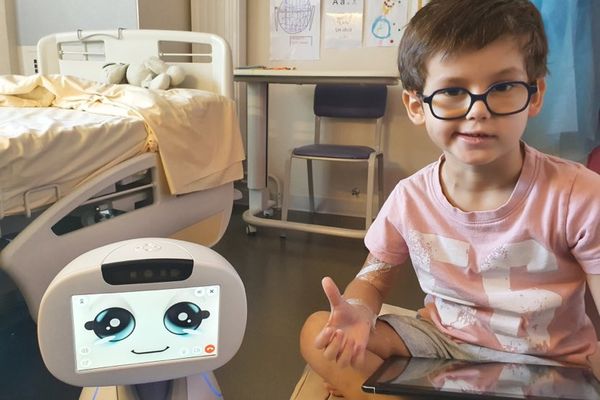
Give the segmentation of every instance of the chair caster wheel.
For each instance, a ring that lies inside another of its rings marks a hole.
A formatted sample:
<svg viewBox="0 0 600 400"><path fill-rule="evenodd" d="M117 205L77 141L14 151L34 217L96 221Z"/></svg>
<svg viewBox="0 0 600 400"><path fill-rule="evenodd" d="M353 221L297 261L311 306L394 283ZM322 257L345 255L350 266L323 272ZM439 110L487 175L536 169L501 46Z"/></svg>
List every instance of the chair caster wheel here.
<svg viewBox="0 0 600 400"><path fill-rule="evenodd" d="M246 225L245 229L248 236L253 236L255 235L257 231L256 227L255 227L251 225Z"/></svg>

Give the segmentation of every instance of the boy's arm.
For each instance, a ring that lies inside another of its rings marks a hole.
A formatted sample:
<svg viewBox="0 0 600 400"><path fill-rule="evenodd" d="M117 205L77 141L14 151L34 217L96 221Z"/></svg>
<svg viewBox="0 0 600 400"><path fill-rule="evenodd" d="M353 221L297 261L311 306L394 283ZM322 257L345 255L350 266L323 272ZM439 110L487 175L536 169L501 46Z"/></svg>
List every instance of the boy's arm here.
<svg viewBox="0 0 600 400"><path fill-rule="evenodd" d="M375 315L378 314L384 301L392 287L395 281L398 269L397 266L386 263L380 260L370 253L369 253L361 269L357 275L345 289L343 297L346 299L355 299L361 301L364 305L368 306Z"/></svg>
<svg viewBox="0 0 600 400"><path fill-rule="evenodd" d="M331 278L327 277L323 278L322 283L324 291L329 301L331 309L328 322L315 339L315 347L322 350L326 359L335 360L342 366L355 362L361 363L364 358L367 344L383 301L390 289L395 277L397 268L383 262L369 254L361 270L346 288L343 297Z"/></svg>
<svg viewBox="0 0 600 400"><path fill-rule="evenodd" d="M597 309L600 311L600 275L587 274L587 281L588 287L592 296ZM595 353L588 357L589 362L596 379L600 380L600 348L597 348Z"/></svg>

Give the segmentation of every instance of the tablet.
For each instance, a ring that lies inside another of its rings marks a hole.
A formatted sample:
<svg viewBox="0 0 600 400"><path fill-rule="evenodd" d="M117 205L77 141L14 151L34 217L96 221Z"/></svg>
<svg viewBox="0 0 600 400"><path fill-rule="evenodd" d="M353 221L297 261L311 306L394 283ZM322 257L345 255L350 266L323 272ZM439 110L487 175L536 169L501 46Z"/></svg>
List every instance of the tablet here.
<svg viewBox="0 0 600 400"><path fill-rule="evenodd" d="M447 398L464 399L475 398L510 399L565 399L569 400L600 399L600 383L594 377L589 369L583 368L492 362L482 362L455 360L391 357L361 386L364 392L379 394L402 395L422 395L428 398Z"/></svg>

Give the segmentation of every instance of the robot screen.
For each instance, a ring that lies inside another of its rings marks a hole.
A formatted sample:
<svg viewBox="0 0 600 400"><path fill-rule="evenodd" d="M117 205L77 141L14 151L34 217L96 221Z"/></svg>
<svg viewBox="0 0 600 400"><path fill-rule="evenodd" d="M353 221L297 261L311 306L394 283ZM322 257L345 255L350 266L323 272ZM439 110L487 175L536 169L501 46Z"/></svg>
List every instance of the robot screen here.
<svg viewBox="0 0 600 400"><path fill-rule="evenodd" d="M77 372L101 368L196 357L216 357L218 349L219 306L220 285L198 287L97 294L76 295L71 297L76 361Z"/></svg>

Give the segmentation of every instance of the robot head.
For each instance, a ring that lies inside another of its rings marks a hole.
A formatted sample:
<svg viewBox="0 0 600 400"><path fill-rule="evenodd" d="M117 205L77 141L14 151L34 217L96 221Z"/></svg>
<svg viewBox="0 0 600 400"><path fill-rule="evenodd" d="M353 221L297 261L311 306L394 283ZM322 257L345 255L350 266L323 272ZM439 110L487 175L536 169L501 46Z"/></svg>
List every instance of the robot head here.
<svg viewBox="0 0 600 400"><path fill-rule="evenodd" d="M244 333L246 320L246 301L244 288L236 272L225 260L212 250L195 244L167 239L136 239L108 245L84 254L73 261L56 277L44 295L38 318L38 336L43 359L50 371L58 378L72 385L95 386L130 384L172 379L215 369L227 362L237 351Z"/></svg>

